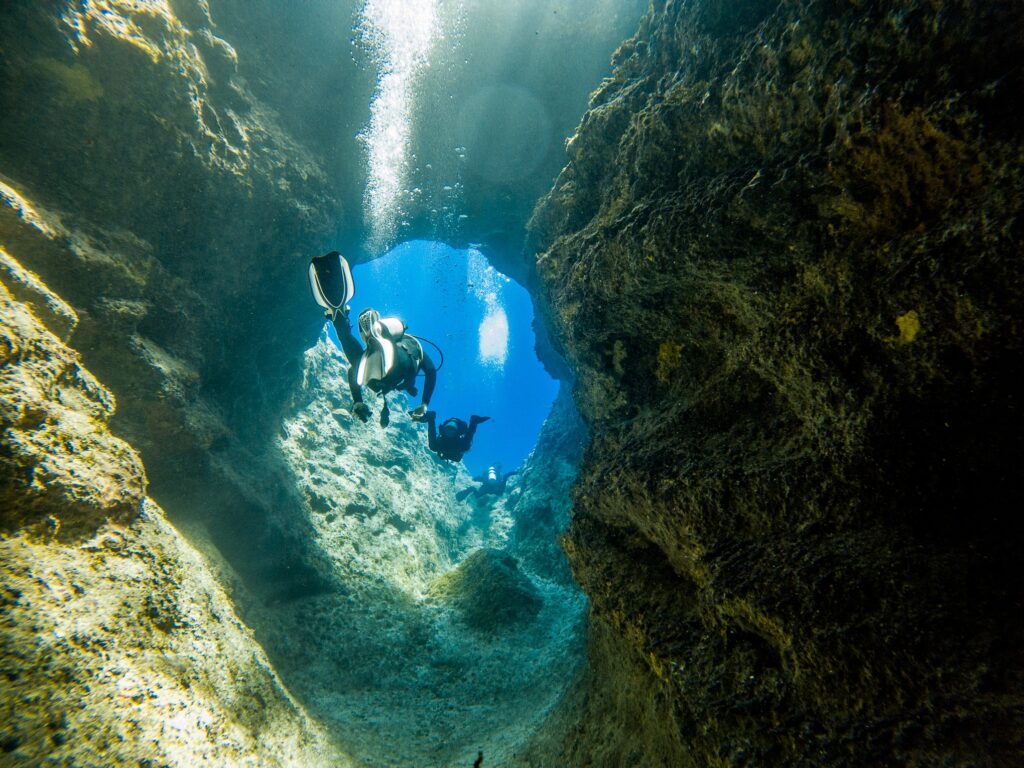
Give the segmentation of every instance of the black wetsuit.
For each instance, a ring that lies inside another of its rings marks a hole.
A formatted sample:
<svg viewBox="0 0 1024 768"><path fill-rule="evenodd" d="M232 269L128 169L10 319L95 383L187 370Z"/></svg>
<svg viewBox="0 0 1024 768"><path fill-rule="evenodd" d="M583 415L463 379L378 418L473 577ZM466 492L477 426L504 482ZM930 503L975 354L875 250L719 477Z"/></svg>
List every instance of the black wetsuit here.
<svg viewBox="0 0 1024 768"><path fill-rule="evenodd" d="M457 418L450 418L443 423L442 427L450 422L455 424L457 429L454 435L450 436L440 433L436 426L436 414L429 410L426 415L426 419L428 426L428 447L442 458L452 462L459 461L470 448L478 424L486 421L489 417L472 416L469 424Z"/></svg>
<svg viewBox="0 0 1024 768"><path fill-rule="evenodd" d="M512 476L518 473L518 469L504 474L497 473L492 480L489 471L473 478L474 481L481 483L480 487L472 488L467 488L459 492L456 497L460 501L464 500L471 492L478 498L488 495L501 496L505 493L508 479Z"/></svg>
<svg viewBox="0 0 1024 768"><path fill-rule="evenodd" d="M415 378L421 369L425 377L423 388L422 404L428 405L436 384L437 370L433 361L422 349L417 341L409 336L403 336L395 345L396 351L395 362L391 370L382 380L372 382L367 386L384 396L392 391L405 391L412 395L416 394ZM358 367L365 349L353 333L347 318L339 313L334 319L334 326L349 364L348 382L354 403L363 403L361 388L358 382Z"/></svg>

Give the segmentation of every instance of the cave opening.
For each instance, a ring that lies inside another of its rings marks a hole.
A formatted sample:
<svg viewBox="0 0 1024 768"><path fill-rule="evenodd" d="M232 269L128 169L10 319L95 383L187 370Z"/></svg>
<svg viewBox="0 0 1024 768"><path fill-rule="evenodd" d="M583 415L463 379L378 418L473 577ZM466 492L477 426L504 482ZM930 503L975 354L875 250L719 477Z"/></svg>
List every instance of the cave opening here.
<svg viewBox="0 0 1024 768"><path fill-rule="evenodd" d="M353 268L356 290L352 303L352 316L370 306L384 315L398 317L406 323L409 332L424 340L427 353L442 366L430 407L437 412L439 422L452 415L467 420L473 414L489 416L490 423L479 429L463 462L473 477L498 464L508 472L519 467L533 449L541 427L558 392L558 382L549 375L536 355L533 302L527 290L492 266L478 248L459 249L435 241L410 241L395 247L382 256ZM332 326L328 325L333 341L338 342Z"/></svg>

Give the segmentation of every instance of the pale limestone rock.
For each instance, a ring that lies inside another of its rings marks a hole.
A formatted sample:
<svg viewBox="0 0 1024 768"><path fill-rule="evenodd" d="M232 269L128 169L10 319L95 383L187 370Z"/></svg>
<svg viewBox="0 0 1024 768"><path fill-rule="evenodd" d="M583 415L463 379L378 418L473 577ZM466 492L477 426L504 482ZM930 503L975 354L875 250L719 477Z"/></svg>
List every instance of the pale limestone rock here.
<svg viewBox="0 0 1024 768"><path fill-rule="evenodd" d="M110 433L106 425L114 410L114 397L82 367L78 355L44 326L29 304L17 301L4 284L0 285L0 518L5 535L0 536L0 695L0 749L3 764L27 768L44 765L292 766L298 768L352 765L285 690L252 634L239 620L207 561L188 546L154 503L144 499L146 474L133 448ZM2 262L32 299L60 308L63 301L11 259ZM68 315L48 314L57 325Z"/></svg>
<svg viewBox="0 0 1024 768"><path fill-rule="evenodd" d="M252 634L240 621L206 563L165 520L162 510L148 500L140 517L129 526L105 525L93 538L77 546L37 540L20 534L0 541L0 666L13 671L0 689L0 737L4 751L3 764L25 768L56 759L55 764L85 766L142 765L309 768L354 765L329 744L328 737L287 693Z"/></svg>
<svg viewBox="0 0 1024 768"><path fill-rule="evenodd" d="M126 443L111 434L105 425L114 412L114 397L80 365L79 356L45 327L27 305L17 301L8 289L0 284L0 451L0 474L3 478L0 524L9 530L35 525L45 519L51 532L71 536L93 530L107 520L127 522L136 516L145 493L146 479L140 459ZM50 298L56 307L63 303L37 281L38 295Z"/></svg>

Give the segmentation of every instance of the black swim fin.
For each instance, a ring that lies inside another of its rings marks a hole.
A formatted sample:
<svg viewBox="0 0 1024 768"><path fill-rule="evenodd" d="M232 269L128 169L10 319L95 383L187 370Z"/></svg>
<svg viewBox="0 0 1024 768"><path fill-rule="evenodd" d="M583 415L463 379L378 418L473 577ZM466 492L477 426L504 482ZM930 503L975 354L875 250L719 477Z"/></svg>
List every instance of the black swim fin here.
<svg viewBox="0 0 1024 768"><path fill-rule="evenodd" d="M318 304L325 309L325 314L333 319L337 312L347 315L347 305L354 296L354 283L350 267L346 259L337 250L324 255L312 258L308 275L312 293Z"/></svg>

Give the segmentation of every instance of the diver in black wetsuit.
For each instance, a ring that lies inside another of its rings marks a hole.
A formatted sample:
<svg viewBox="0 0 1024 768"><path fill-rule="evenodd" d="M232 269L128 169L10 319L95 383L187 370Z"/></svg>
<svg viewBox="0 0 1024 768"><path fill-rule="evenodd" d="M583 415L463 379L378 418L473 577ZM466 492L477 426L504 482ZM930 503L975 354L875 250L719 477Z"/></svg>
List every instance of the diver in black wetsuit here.
<svg viewBox="0 0 1024 768"><path fill-rule="evenodd" d="M443 459L454 462L461 460L465 453L469 450L478 425L489 420L488 416L471 415L469 424L460 419L450 418L443 422L440 427L436 427L436 413L428 410L425 415L425 419L428 425L428 447Z"/></svg>
<svg viewBox="0 0 1024 768"><path fill-rule="evenodd" d="M502 496L505 492L508 479L520 471L516 470L502 474L500 464L490 466L486 472L473 478L474 481L481 483L480 487L464 489L455 495L458 501L463 501L469 494L474 493L476 499L487 495Z"/></svg>
<svg viewBox="0 0 1024 768"><path fill-rule="evenodd" d="M368 308L361 313L358 320L360 335L367 344L365 351L352 332L345 314L341 323L336 316L333 322L345 355L349 362L348 382L354 403L354 413L364 422L368 420L371 411L362 399L361 384L385 397L380 419L381 426L387 426L390 419L386 395L393 391L404 391L415 397L417 393L415 382L417 374L422 371L425 377L421 402L409 415L418 422L424 418L436 385L437 371L434 362L425 352L417 339L405 333L405 325L395 318L381 318L375 310ZM381 349L386 344L391 344L393 361L387 366L386 361L388 353Z"/></svg>
<svg viewBox="0 0 1024 768"><path fill-rule="evenodd" d="M407 334L405 324L397 318L383 318L372 308L365 309L358 317L358 329L366 349L352 332L348 318L348 302L354 294L354 287L348 263L337 251L313 259L310 266L310 283L317 302L325 308L325 315L331 318L349 364L348 381L354 404L353 413L365 423L369 418L371 409L363 402L361 386L366 386L383 397L380 425L385 427L391 422L386 395L393 391L404 391L414 396L417 392L414 381L421 370L425 377L421 404L409 414L416 421L424 419L436 384L437 368L415 337Z"/></svg>

